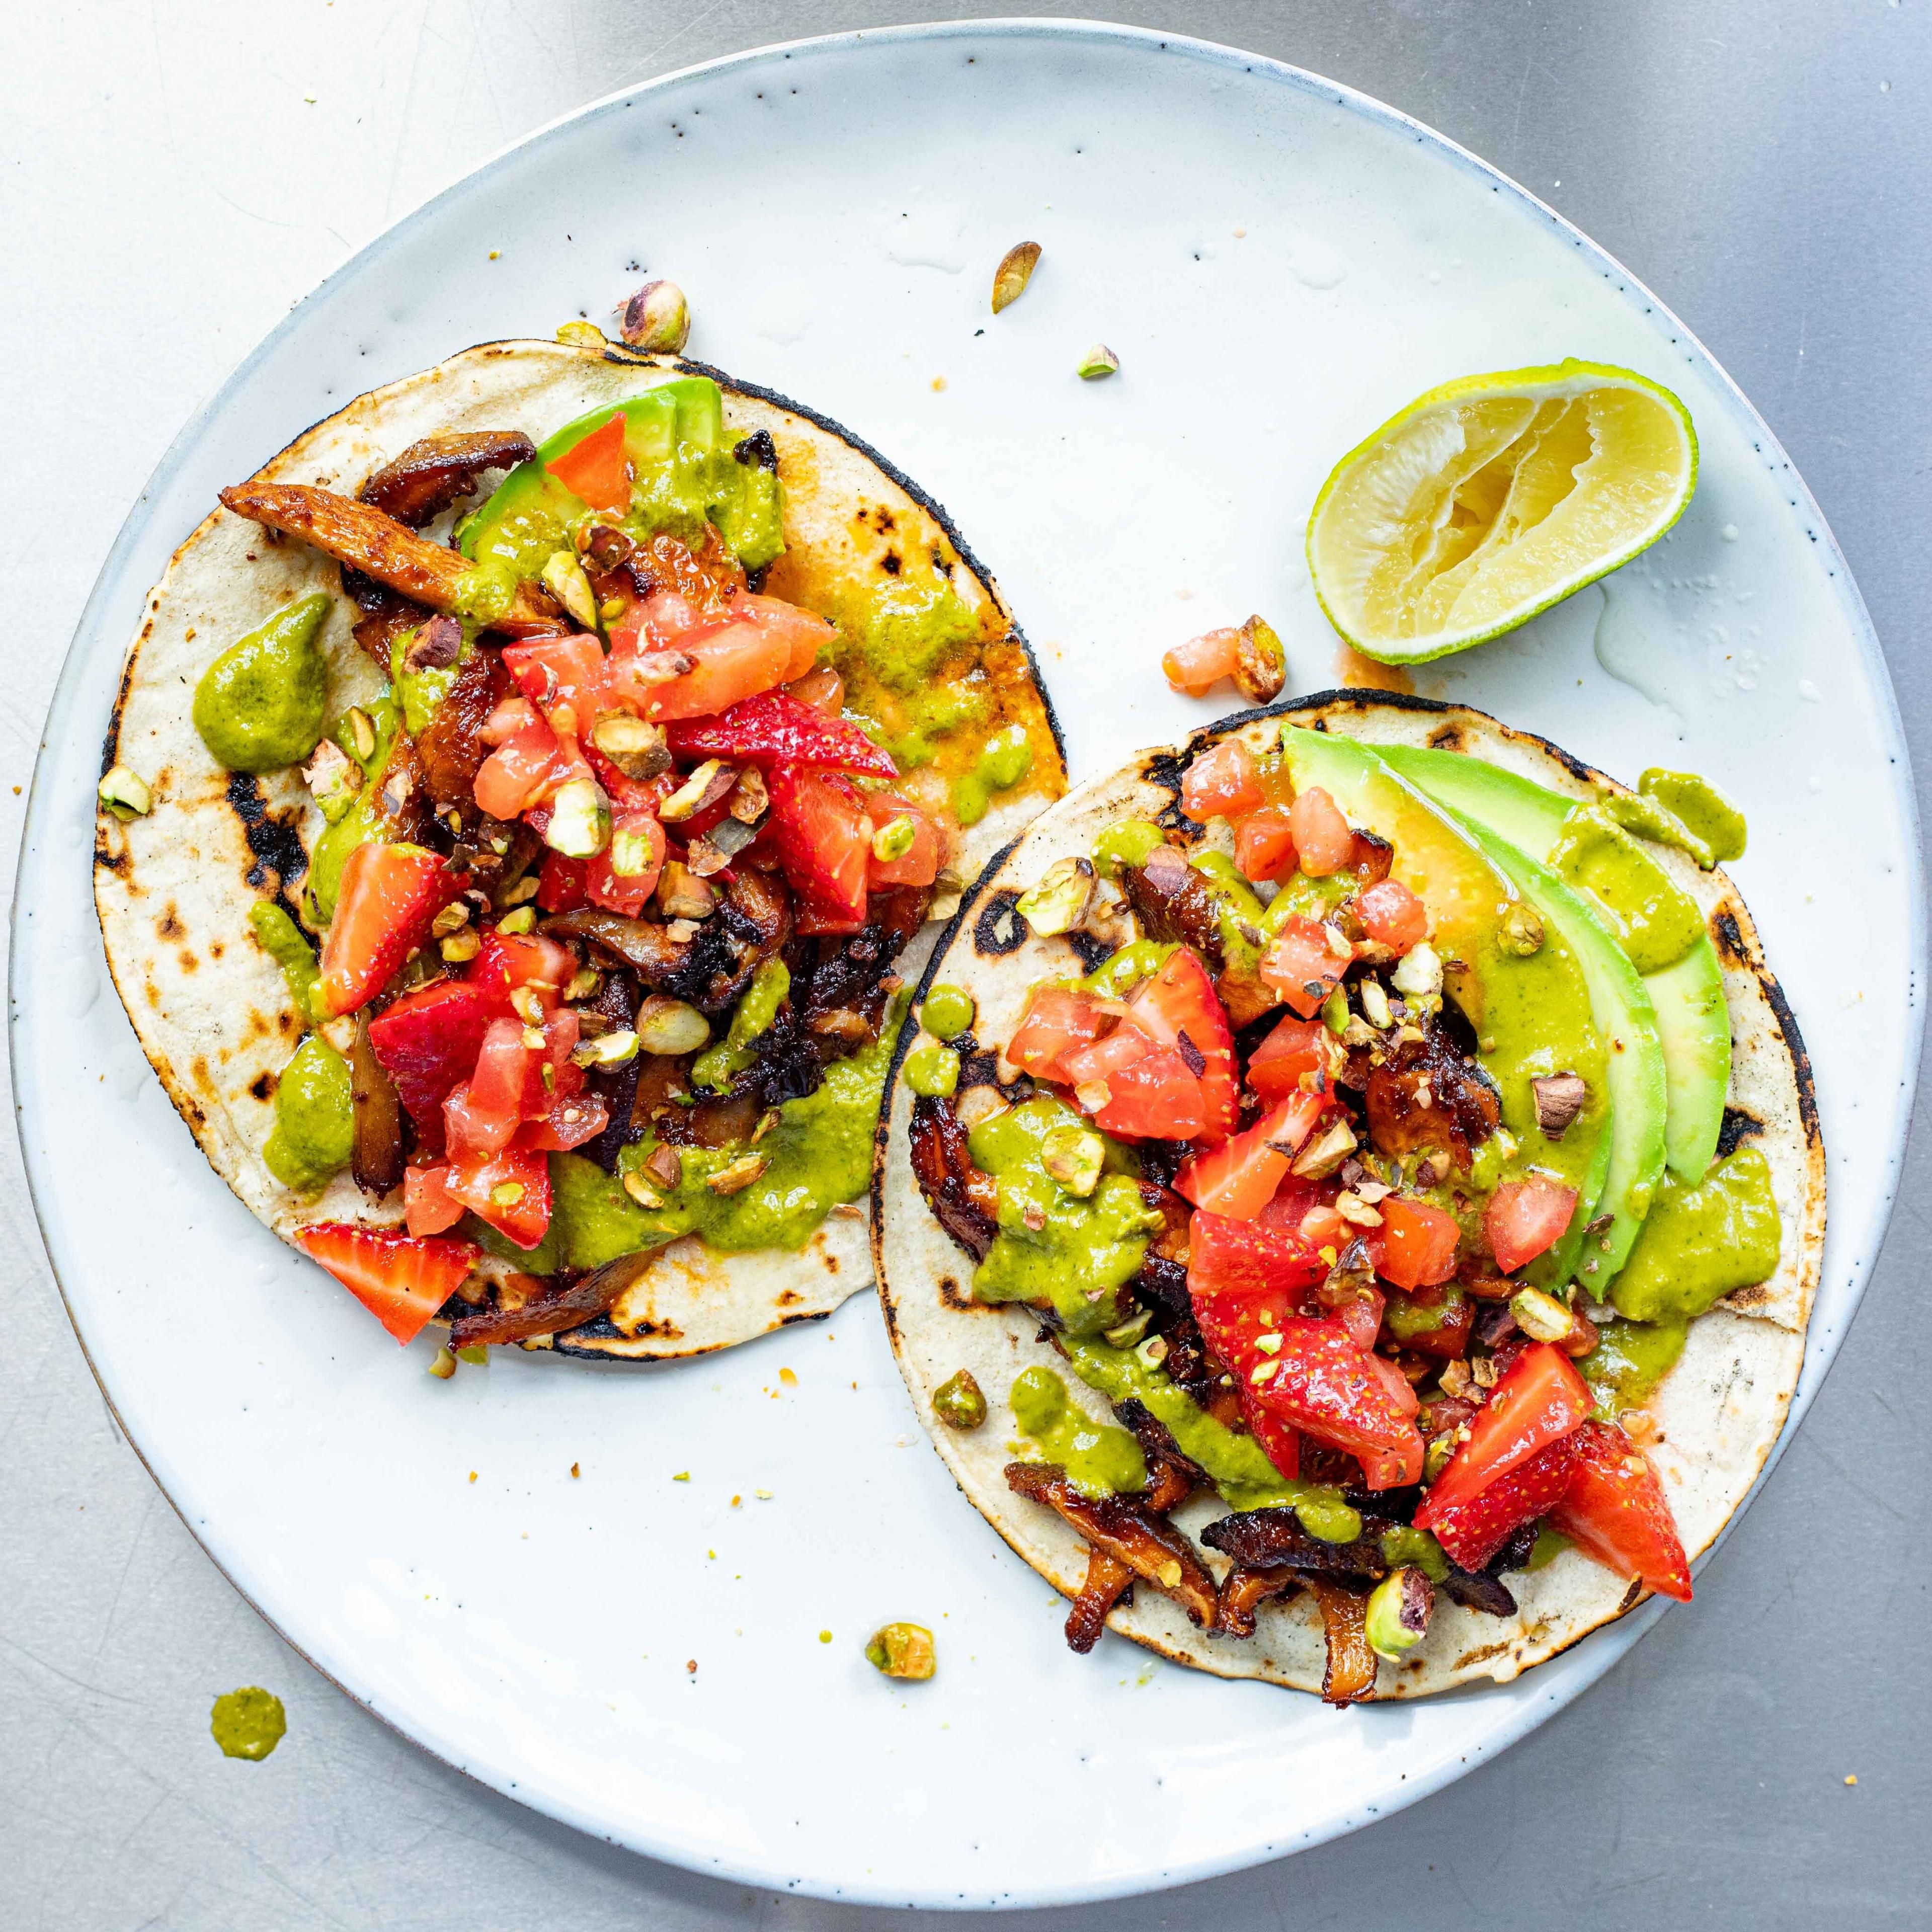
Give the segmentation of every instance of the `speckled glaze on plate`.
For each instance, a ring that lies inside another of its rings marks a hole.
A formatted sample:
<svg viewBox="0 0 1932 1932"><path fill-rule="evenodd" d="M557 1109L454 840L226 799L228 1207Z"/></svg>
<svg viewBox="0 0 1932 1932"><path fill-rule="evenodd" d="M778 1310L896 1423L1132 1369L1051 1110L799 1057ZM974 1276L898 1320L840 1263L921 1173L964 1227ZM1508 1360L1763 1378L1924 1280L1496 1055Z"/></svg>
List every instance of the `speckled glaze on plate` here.
<svg viewBox="0 0 1932 1932"><path fill-rule="evenodd" d="M693 352L844 422L928 488L968 531L1039 650L1077 781L1215 715L1168 692L1155 662L1175 637L1261 610L1284 636L1292 692L1343 682L1300 560L1306 508L1334 458L1414 394L1449 376L1581 356L1630 365L1676 388L1696 419L1703 470L1688 514L1655 550L1498 644L1425 669L1418 686L1541 734L1628 782L1653 763L1701 770L1740 798L1752 829L1738 878L1811 1048L1832 1173L1828 1244L1794 1424L1835 1352L1884 1229L1920 1042L1923 886L1908 772L1889 686L1856 588L1810 498L1761 421L1666 310L1550 211L1436 134L1344 88L1252 56L1109 26L1035 22L893 30L748 54L603 101L511 150L377 239L293 310L182 434L129 518L85 614L56 698L27 819L13 934L13 1047L22 1138L42 1228L83 1346L130 1439L211 1556L292 1643L386 1722L494 1786L612 1841L744 1882L880 1903L1014 1905L1110 1897L1202 1876L1312 1844L1402 1806L1510 1743L1601 1674L1661 1612L1648 1608L1507 1687L1336 1717L1309 1699L1172 1669L1111 1637L1085 1660L1063 1649L1055 1599L957 1495L908 1406L871 1302L719 1358L639 1372L517 1357L436 1383L319 1271L278 1247L205 1166L145 1061L106 979L87 878L100 740L146 589L226 484L351 395L481 341L604 313L648 269L676 275L694 301ZM862 1659L864 1637L900 1616L935 1630L940 1672L927 1685L886 1684ZM993 265L1023 238L1046 250L1028 292L996 320L986 304ZM1096 338L1120 357L1118 376L1083 384L1073 368Z"/></svg>

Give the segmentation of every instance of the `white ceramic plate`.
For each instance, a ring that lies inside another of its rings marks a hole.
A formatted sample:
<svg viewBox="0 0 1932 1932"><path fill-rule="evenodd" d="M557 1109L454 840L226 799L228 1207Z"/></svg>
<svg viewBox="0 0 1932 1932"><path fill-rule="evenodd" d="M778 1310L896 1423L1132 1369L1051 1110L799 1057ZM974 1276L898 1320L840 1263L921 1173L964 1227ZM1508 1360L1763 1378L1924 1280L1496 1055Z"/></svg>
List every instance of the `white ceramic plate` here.
<svg viewBox="0 0 1932 1932"><path fill-rule="evenodd" d="M1601 253L1522 191L1422 127L1334 85L1251 56L1113 28L1037 23L909 29L766 51L669 79L589 109L503 155L377 240L293 311L182 435L128 520L81 624L55 701L28 819L13 939L14 1056L26 1155L49 1247L89 1358L133 1442L210 1555L283 1633L347 1690L430 1750L556 1817L664 1858L770 1886L886 1902L1022 1904L1106 1897L1211 1874L1317 1842L1404 1804L1516 1738L1617 1659L1658 1612L1646 1610L1509 1688L1339 1717L1310 1700L1174 1670L1112 1636L1084 1661L1064 1650L1059 1604L956 1494L904 1399L869 1298L826 1324L682 1366L623 1372L514 1354L436 1383L318 1270L277 1246L208 1171L145 1064L104 974L88 880L98 745L145 590L226 484L355 393L482 340L606 314L647 266L686 284L698 317L692 352L849 423L938 496L1000 579L1041 652L1078 779L1211 715L1166 690L1156 658L1178 636L1262 610L1285 637L1294 691L1330 685L1334 649L1300 560L1306 506L1334 458L1414 394L1448 376L1580 355L1636 367L1684 397L1703 443L1696 501L1664 544L1509 639L1430 670L1424 688L1483 706L1628 778L1660 761L1714 776L1748 808L1751 854L1736 868L1813 1050L1831 1164L1832 1233L1796 1420L1850 1319L1892 1196L1918 1042L1922 886L1906 758L1886 674L1858 596L1814 505L1764 425L1674 318ZM923 1688L886 1683L860 1654L873 1627L905 1616L938 1632L940 1674ZM1046 247L1030 292L996 322L986 308L993 265L1022 238ZM1082 384L1073 367L1096 338L1120 356L1117 379Z"/></svg>

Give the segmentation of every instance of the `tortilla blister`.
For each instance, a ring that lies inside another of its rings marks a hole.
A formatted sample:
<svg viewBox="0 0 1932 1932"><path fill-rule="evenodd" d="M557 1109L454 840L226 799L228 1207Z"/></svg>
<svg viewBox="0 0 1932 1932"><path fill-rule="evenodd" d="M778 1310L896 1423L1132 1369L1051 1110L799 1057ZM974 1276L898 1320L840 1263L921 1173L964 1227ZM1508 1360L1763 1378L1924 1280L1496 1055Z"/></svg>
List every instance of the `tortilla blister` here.
<svg viewBox="0 0 1932 1932"><path fill-rule="evenodd" d="M153 811L127 824L100 814L94 856L96 900L110 972L145 1052L204 1154L244 1204L281 1238L314 1220L399 1223L400 1196L372 1205L345 1172L318 1196L299 1196L276 1183L261 1157L274 1124L273 1087L302 1031L280 970L253 938L246 915L256 898L278 896L291 911L323 819L295 771L232 776L214 762L190 721L194 685L214 655L292 598L322 590L332 600L319 644L329 667L330 716L376 697L386 681L354 639L336 565L319 552L218 508L182 544L147 600L105 740L102 770L124 763L149 783ZM312 483L352 495L374 471L418 439L438 432L513 428L539 437L589 410L635 394L648 380L702 374L719 383L728 427L740 438L766 430L778 450L787 546L765 587L808 608L832 609L914 558L928 559L980 622L978 649L1000 722L1025 724L1035 752L1031 772L965 833L957 863L969 879L1066 782L1059 732L1025 641L998 590L937 505L850 433L782 398L680 358L540 341L484 344L355 400L300 436L258 472L256 482ZM870 1280L864 1216L835 1212L798 1251L719 1255L692 1238L671 1244L604 1318L544 1345L562 1352L636 1360L701 1353L830 1312ZM938 931L932 926L908 947L900 970L916 977ZM441 538L448 517L424 532Z"/></svg>
<svg viewBox="0 0 1932 1932"><path fill-rule="evenodd" d="M1779 1436L1801 1365L1824 1236L1826 1169L1808 1057L1741 898L1726 877L1649 848L1704 910L1718 945L1733 1036L1733 1072L1726 1142L1745 1137L1766 1155L1784 1225L1779 1264L1765 1285L1732 1295L1690 1324L1684 1355L1647 1405L1660 1432L1652 1451L1690 1556L1706 1551L1742 1502ZM1006 1394L1020 1371L1037 1363L1060 1370L1071 1400L1099 1420L1114 1420L1104 1400L1067 1370L1031 1310L973 1304L970 1259L950 1239L919 1193L908 1150L913 1094L895 1078L874 1169L874 1270L893 1348L914 1404L960 1488L1016 1552L1070 1598L1084 1580L1086 1544L1056 1513L1012 1494L1002 1472L1022 1446ZM1102 828L1130 815L1157 818L1202 846L1217 842L1178 812L1180 775L1190 759L1234 731L1258 752L1274 746L1282 719L1376 742L1426 744L1480 754L1578 800L1623 788L1543 741L1469 709L1378 692L1337 692L1232 718L1078 788L1036 821L984 876L940 946L926 976L962 986L976 998L975 1038L988 1049L1010 1037L1034 982L1084 970L1068 940L1032 937L1010 914L1010 904L1055 858L1086 855ZM1569 1548L1539 1570L1508 1575L1518 1613L1498 1619L1454 1605L1440 1592L1427 1639L1400 1664L1381 1666L1376 1697L1427 1695L1478 1679L1506 1682L1630 1609L1648 1594ZM1142 1586L1108 1625L1174 1660L1218 1674L1319 1692L1326 1654L1319 1616L1306 1593L1262 1607L1252 1639L1210 1638L1166 1595ZM990 1406L985 1425L962 1433L933 1420L933 1393L962 1367L976 1376ZM1192 1537L1228 1508L1209 1492L1192 1498L1172 1520ZM1204 1548L1202 1557L1218 1579L1227 1559Z"/></svg>

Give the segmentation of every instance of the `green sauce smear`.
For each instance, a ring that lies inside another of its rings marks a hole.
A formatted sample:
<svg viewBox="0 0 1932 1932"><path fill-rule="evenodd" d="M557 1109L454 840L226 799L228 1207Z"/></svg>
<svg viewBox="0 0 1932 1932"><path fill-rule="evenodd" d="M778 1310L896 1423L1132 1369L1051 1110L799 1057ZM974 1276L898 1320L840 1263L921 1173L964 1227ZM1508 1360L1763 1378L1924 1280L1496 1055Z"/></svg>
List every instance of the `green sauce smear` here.
<svg viewBox="0 0 1932 1932"><path fill-rule="evenodd" d="M312 854L301 906L304 921L314 931L321 932L332 918L343 870L350 852L364 842L393 838L392 823L377 802L402 713L394 699L386 693L364 708L376 730L376 748L367 765L365 782L355 802L340 820L323 830ZM345 718L338 721L330 735L352 760L357 754Z"/></svg>
<svg viewBox="0 0 1932 1932"><path fill-rule="evenodd" d="M1656 801L1708 850L1711 858L1699 861L1704 866L1742 857L1746 850L1747 828L1744 814L1726 795L1708 781L1695 774L1652 767L1642 773L1639 782L1640 796Z"/></svg>
<svg viewBox="0 0 1932 1932"><path fill-rule="evenodd" d="M1614 935L1641 976L1662 971L1684 957L1706 930L1698 907L1616 820L1600 806L1579 806L1568 814L1547 860L1551 868L1586 895L1606 917Z"/></svg>
<svg viewBox="0 0 1932 1932"><path fill-rule="evenodd" d="M347 1062L322 1037L313 1034L305 1039L278 1077L274 1102L276 1124L263 1153L268 1169L285 1186L304 1192L317 1190L350 1161L353 1149L352 1080Z"/></svg>
<svg viewBox="0 0 1932 1932"><path fill-rule="evenodd" d="M318 592L290 604L224 651L204 672L196 688L191 712L195 727L212 755L229 770L260 774L306 760L322 735L326 706L327 669L316 641L329 608L329 597Z"/></svg>
<svg viewBox="0 0 1932 1932"><path fill-rule="evenodd" d="M259 1687L243 1687L218 1697L212 1708L210 1730L216 1742L225 1756L257 1762L272 1753L286 1732L285 1708L280 1698Z"/></svg>
<svg viewBox="0 0 1932 1932"><path fill-rule="evenodd" d="M1146 1487L1147 1474L1142 1451L1133 1436L1125 1430L1095 1421L1070 1401L1065 1383L1058 1373L1036 1364L1024 1370L1012 1384L1009 1398L1018 1428L1042 1453L1039 1459L1059 1466L1076 1489L1092 1498L1137 1492Z"/></svg>
<svg viewBox="0 0 1932 1932"><path fill-rule="evenodd" d="M305 1025L313 1027L329 1017L322 1003L316 954L295 921L281 906L272 900L257 900L250 908L249 921L258 942L282 970L295 1010Z"/></svg>
<svg viewBox="0 0 1932 1932"><path fill-rule="evenodd" d="M790 974L782 960L772 959L761 963L735 1008L725 1038L702 1053L692 1065L693 1084L712 1092L722 1092L739 1074L754 1064L756 1041L770 1029L790 990Z"/></svg>
<svg viewBox="0 0 1932 1932"><path fill-rule="evenodd" d="M963 826L977 823L990 808L992 794L1018 785L1030 771L1033 759L1033 748L1024 727L1014 724L995 734L987 741L975 769L954 781L951 797L956 815Z"/></svg>
<svg viewBox="0 0 1932 1932"><path fill-rule="evenodd" d="M1645 1407L1660 1383L1682 1356L1688 1331L1688 1318L1676 1318L1649 1322L1614 1318L1600 1326L1598 1345L1577 1364L1596 1401L1595 1413L1599 1420L1612 1421L1626 1408Z"/></svg>
<svg viewBox="0 0 1932 1932"><path fill-rule="evenodd" d="M1776 1268L1780 1247L1781 1223L1768 1163L1760 1149L1747 1144L1714 1165L1700 1184L1692 1188L1666 1172L1628 1259L1610 1288L1610 1298L1619 1312L1635 1321L1657 1322L1700 1316L1725 1293L1765 1280Z"/></svg>

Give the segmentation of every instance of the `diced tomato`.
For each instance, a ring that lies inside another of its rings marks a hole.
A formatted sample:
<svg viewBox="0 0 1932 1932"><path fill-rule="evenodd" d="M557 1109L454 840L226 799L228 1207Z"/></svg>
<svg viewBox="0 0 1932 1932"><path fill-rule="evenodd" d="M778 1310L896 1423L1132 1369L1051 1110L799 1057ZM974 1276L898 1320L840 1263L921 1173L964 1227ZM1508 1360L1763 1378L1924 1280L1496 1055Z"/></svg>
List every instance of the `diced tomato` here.
<svg viewBox="0 0 1932 1932"><path fill-rule="evenodd" d="M504 698L494 706L478 730L478 736L484 743L498 746L540 720L540 716L527 699L520 696Z"/></svg>
<svg viewBox="0 0 1932 1932"><path fill-rule="evenodd" d="M1234 862L1241 874L1253 882L1279 881L1298 869L1298 860L1288 812L1279 806L1264 805L1241 818L1234 825Z"/></svg>
<svg viewBox="0 0 1932 1932"><path fill-rule="evenodd" d="M524 1041L524 1023L519 1018L493 1020L486 1033L471 1079L452 1092L444 1106L446 1137L452 1155L459 1159L493 1154L508 1145L523 1116L524 1096L536 1057Z"/></svg>
<svg viewBox="0 0 1932 1932"><path fill-rule="evenodd" d="M573 1096L581 1090L586 1078L584 1070L574 1064L570 1057L580 1038L580 1018L575 1009L560 1006L550 1012L542 1024L541 1046L530 1046L526 1034L525 1043L527 1054L518 1108L520 1120L530 1122L548 1117L555 1102Z"/></svg>
<svg viewBox="0 0 1932 1932"><path fill-rule="evenodd" d="M1305 1019L1312 1018L1335 988L1350 962L1331 950L1326 937L1329 928L1300 915L1286 918L1258 962L1259 978L1278 992L1290 1009Z"/></svg>
<svg viewBox="0 0 1932 1932"><path fill-rule="evenodd" d="M1299 1150L1329 1102L1327 1094L1295 1092L1277 1103L1254 1125L1186 1163L1175 1177L1174 1189L1196 1206L1235 1220L1252 1220L1270 1203L1290 1167L1293 1152Z"/></svg>
<svg viewBox="0 0 1932 1932"><path fill-rule="evenodd" d="M1060 1076L1069 1084L1078 1086L1109 1079L1156 1050L1156 1042L1131 1018L1123 1018L1114 1028L1096 1040L1066 1047L1060 1053L1058 1063Z"/></svg>
<svg viewBox="0 0 1932 1932"><path fill-rule="evenodd" d="M1466 1570L1479 1570L1488 1563L1510 1534L1523 1523L1547 1514L1562 1498L1572 1480L1577 1438L1574 1432L1550 1443L1467 1501L1444 1509L1432 1518L1430 1527L1450 1559Z"/></svg>
<svg viewBox="0 0 1932 1932"><path fill-rule="evenodd" d="M1192 1138L1208 1132L1210 1123L1202 1086L1177 1049L1156 1046L1130 1064L1105 1076L1109 1098L1093 1112L1094 1123L1105 1132L1130 1138Z"/></svg>
<svg viewBox="0 0 1932 1932"><path fill-rule="evenodd" d="M872 826L862 799L848 780L839 776L779 767L769 776L771 834L784 876L818 920L820 932L857 932L865 926Z"/></svg>
<svg viewBox="0 0 1932 1932"><path fill-rule="evenodd" d="M586 861L552 850L547 853L540 874L536 904L544 914L554 914L578 909L585 904Z"/></svg>
<svg viewBox="0 0 1932 1932"><path fill-rule="evenodd" d="M546 1154L540 1150L513 1148L452 1162L445 1186L450 1195L520 1248L536 1247L548 1228L551 1212L551 1187Z"/></svg>
<svg viewBox="0 0 1932 1932"><path fill-rule="evenodd" d="M1101 1010L1095 995L1080 989L1038 982L1030 989L1020 1021L1004 1049L1008 1062L1035 1078L1072 1082L1072 1077L1060 1069L1060 1056L1067 1051L1094 1041L1114 1024L1113 1016Z"/></svg>
<svg viewBox="0 0 1932 1932"><path fill-rule="evenodd" d="M440 1152L444 1143L443 1104L455 1087L470 1078L490 1021L502 1010L494 992L472 982L444 980L403 996L370 1022L370 1040L376 1058L394 1083L400 1098L428 1151Z"/></svg>
<svg viewBox="0 0 1932 1932"><path fill-rule="evenodd" d="M459 1221L465 1210L462 1204L448 1194L445 1184L449 1171L446 1162L430 1166L410 1166L406 1169L404 1180L405 1222L411 1235L424 1236L442 1233Z"/></svg>
<svg viewBox="0 0 1932 1932"><path fill-rule="evenodd" d="M1342 869L1349 862L1354 836L1343 814L1324 788L1311 786L1297 794L1289 812L1292 836L1299 854L1300 870L1310 876L1327 876Z"/></svg>
<svg viewBox="0 0 1932 1932"><path fill-rule="evenodd" d="M1329 1060L1325 1045L1326 1028L1322 1022L1283 1018L1274 1027L1248 1061L1247 1085L1258 1097L1270 1102L1303 1090L1304 1077L1325 1073Z"/></svg>
<svg viewBox="0 0 1932 1932"><path fill-rule="evenodd" d="M1260 1404L1246 1384L1239 1385L1242 1416L1247 1429L1279 1473L1292 1480L1299 1476L1299 1435L1291 1424Z"/></svg>
<svg viewBox="0 0 1932 1932"><path fill-rule="evenodd" d="M1438 1512L1469 1500L1544 1447L1575 1430L1590 1414L1592 1401L1586 1387L1567 1358L1550 1344L1534 1343L1524 1348L1510 1364L1470 1426L1470 1434L1431 1487L1417 1514L1417 1523L1427 1528Z"/></svg>
<svg viewBox="0 0 1932 1932"><path fill-rule="evenodd" d="M1404 955L1428 936L1428 915L1423 902L1406 885L1389 878L1370 886L1358 895L1354 902L1357 913L1370 939Z"/></svg>
<svg viewBox="0 0 1932 1932"><path fill-rule="evenodd" d="M546 1010L555 1005L575 971L575 960L567 946L540 934L506 933L493 925L482 932L478 952L470 969L467 983L482 988L496 1000L499 1015L508 1011L508 994L516 988L529 987Z"/></svg>
<svg viewBox="0 0 1932 1932"><path fill-rule="evenodd" d="M1384 1222L1372 1246L1377 1273L1402 1290L1409 1291L1445 1281L1455 1272L1460 1228L1453 1214L1428 1203L1392 1195L1378 1204Z"/></svg>
<svg viewBox="0 0 1932 1932"><path fill-rule="evenodd" d="M1485 1214L1485 1228L1492 1256L1502 1273L1512 1273L1552 1246L1566 1232L1578 1200L1576 1191L1542 1176L1533 1174L1522 1181L1504 1183L1495 1191Z"/></svg>
<svg viewBox="0 0 1932 1932"><path fill-rule="evenodd" d="M423 1238L345 1223L313 1223L296 1230L295 1238L308 1253L343 1283L401 1344L412 1340L460 1286L476 1263L479 1250L470 1242L445 1238Z"/></svg>
<svg viewBox="0 0 1932 1932"><path fill-rule="evenodd" d="M1585 1422L1575 1434L1576 1454L1566 1493L1550 1513L1552 1526L1573 1539L1586 1553L1622 1576L1639 1579L1654 1592L1688 1602L1693 1595L1688 1563L1674 1516L1655 1468L1619 1427L1592 1420Z"/></svg>
<svg viewBox="0 0 1932 1932"><path fill-rule="evenodd" d="M1190 1294L1196 1298L1220 1296L1250 1297L1264 1294L1280 1298L1272 1306L1277 1316L1286 1313L1299 1301L1303 1294L1326 1276L1330 1267L1316 1247L1292 1228L1273 1226L1260 1220L1239 1221L1204 1210L1190 1217L1188 1278Z"/></svg>
<svg viewBox="0 0 1932 1932"><path fill-rule="evenodd" d="M716 717L674 719L666 729L667 742L674 758L692 764L716 756L765 766L777 764L832 770L890 779L898 776L891 756L856 725L814 709L784 690L770 690L741 700Z"/></svg>
<svg viewBox="0 0 1932 1932"><path fill-rule="evenodd" d="M709 716L805 674L837 634L825 621L778 599L746 595L733 598L725 617L677 632L662 648L673 648L694 660L691 670L660 682L638 674L648 666L649 650L640 659L639 646L646 630L630 627L634 616L643 626L657 598L637 606L613 632L606 676L606 691L647 718L668 721Z"/></svg>
<svg viewBox="0 0 1932 1932"><path fill-rule="evenodd" d="M561 740L544 718L536 717L500 742L478 770L472 788L478 809L505 822L514 820L533 806L550 798L559 787L578 772L587 770L572 741Z"/></svg>
<svg viewBox="0 0 1932 1932"><path fill-rule="evenodd" d="M1206 1124L1203 1131L1216 1139L1232 1132L1238 1120L1238 1083L1229 1020L1205 969L1191 950L1178 946L1154 974L1142 982L1129 998L1130 1016L1157 1044L1175 1048L1201 1082Z"/></svg>
<svg viewBox="0 0 1932 1932"><path fill-rule="evenodd" d="M608 1103L598 1096L585 1094L580 1090L556 1096L542 1118L526 1120L518 1130L512 1144L523 1149L563 1151L578 1148L602 1135L609 1122Z"/></svg>
<svg viewBox="0 0 1932 1932"><path fill-rule="evenodd" d="M1233 820L1261 806L1264 801L1253 756L1242 739L1231 736L1192 759L1184 773L1180 796L1181 808L1189 818L1202 824L1216 817Z"/></svg>
<svg viewBox="0 0 1932 1932"><path fill-rule="evenodd" d="M626 454L626 418L620 410L544 466L567 488L592 507L620 513L630 507L631 468Z"/></svg>
<svg viewBox="0 0 1932 1932"><path fill-rule="evenodd" d="M612 838L605 849L584 863L584 890L589 898L596 905L630 917L638 916L649 903L661 877L668 850L667 836L653 812L626 808L614 813ZM620 873L616 868L620 862L626 869Z"/></svg>
<svg viewBox="0 0 1932 1932"><path fill-rule="evenodd" d="M584 632L532 638L504 646L502 660L524 696L549 719L554 730L578 736L586 732L594 721L604 676L605 658L596 638Z"/></svg>
<svg viewBox="0 0 1932 1932"><path fill-rule="evenodd" d="M868 883L872 888L931 885L938 876L942 854L938 829L932 818L920 808L894 792L870 794L864 802L874 834L904 817L910 819L914 830L913 844L896 859L882 861L874 852L868 856Z"/></svg>
<svg viewBox="0 0 1932 1932"><path fill-rule="evenodd" d="M413 952L428 940L434 917L458 893L461 884L438 855L417 845L370 840L352 849L342 870L336 908L321 953L320 978L325 999L334 1015L353 1012L378 993Z"/></svg>
<svg viewBox="0 0 1932 1932"><path fill-rule="evenodd" d="M1234 676L1239 664L1240 632L1235 628L1215 629L1171 648L1162 658L1162 670L1171 686L1192 697L1204 697L1216 682Z"/></svg>
<svg viewBox="0 0 1932 1932"><path fill-rule="evenodd" d="M1416 1402L1408 1391L1406 1410L1396 1391L1408 1388L1390 1365L1357 1348L1341 1320L1291 1318L1279 1321L1271 1331L1228 1324L1220 1298L1196 1302L1196 1316L1211 1346L1264 1407L1306 1435L1356 1454L1362 1462L1367 1486L1375 1490L1418 1480L1421 1473L1424 1444L1412 1420ZM1260 1349L1258 1336L1270 1332L1280 1336L1280 1348L1270 1353Z"/></svg>

